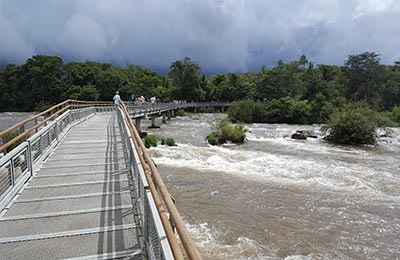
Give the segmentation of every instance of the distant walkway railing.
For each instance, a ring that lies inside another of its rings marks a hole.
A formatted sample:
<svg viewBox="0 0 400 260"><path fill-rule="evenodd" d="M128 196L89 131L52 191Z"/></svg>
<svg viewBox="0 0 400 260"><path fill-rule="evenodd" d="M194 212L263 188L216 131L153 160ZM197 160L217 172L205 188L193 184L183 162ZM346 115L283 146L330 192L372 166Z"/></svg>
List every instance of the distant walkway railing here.
<svg viewBox="0 0 400 260"><path fill-rule="evenodd" d="M130 102L125 102L126 108L132 118L141 117L147 115L155 114L160 113L167 111L174 110L189 108L193 108L216 107L224 109L230 106L230 104L225 102L167 102L165 103L161 102L155 103L133 104Z"/></svg>

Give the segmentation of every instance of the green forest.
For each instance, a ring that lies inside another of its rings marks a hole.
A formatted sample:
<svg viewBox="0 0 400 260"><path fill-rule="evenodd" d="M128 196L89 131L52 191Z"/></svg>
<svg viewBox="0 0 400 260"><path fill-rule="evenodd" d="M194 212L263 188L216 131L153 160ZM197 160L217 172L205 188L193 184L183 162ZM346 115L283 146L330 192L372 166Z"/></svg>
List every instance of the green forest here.
<svg viewBox="0 0 400 260"><path fill-rule="evenodd" d="M11 64L3 67L0 72L0 111L38 111L67 99L94 100L111 100L117 89L123 100L128 100L131 94L148 97L157 96L163 101L174 100L199 101L235 101L236 106L232 107L230 117L235 121L303 123L324 123L337 109L356 104L381 113L385 113L395 122L400 122L400 62L396 62L392 65L384 65L380 63L380 55L373 52L366 52L358 55L349 55L342 66L320 64L316 65L303 55L297 60L286 63L280 60L275 67L269 68L263 67L257 72L219 74L208 76L202 73L201 66L188 57L172 62L166 75L160 75L150 69L135 65L129 65L123 68L109 64L89 61L64 63L60 57L39 55L27 59L25 63L19 66ZM248 111L252 111L252 117L240 116Z"/></svg>

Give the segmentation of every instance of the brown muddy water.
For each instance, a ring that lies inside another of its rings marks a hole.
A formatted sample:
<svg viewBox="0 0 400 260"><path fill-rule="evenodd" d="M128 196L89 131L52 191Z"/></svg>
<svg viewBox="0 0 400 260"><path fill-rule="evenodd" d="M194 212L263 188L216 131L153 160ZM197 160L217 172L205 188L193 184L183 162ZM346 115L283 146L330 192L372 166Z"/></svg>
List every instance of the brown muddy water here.
<svg viewBox="0 0 400 260"><path fill-rule="evenodd" d="M363 147L330 145L323 140L318 126L307 126L276 124L258 124L246 125L250 131L246 144L215 147L207 145L204 138L212 131L210 124L217 116L210 114L197 114L191 116L176 118L161 126L161 129L148 132L163 137L174 137L178 144L174 147L159 146L150 150L171 193L177 200L177 205L204 259L274 259L297 260L326 259L400 259L400 128L393 128L392 136L379 138L379 145ZM285 137L300 129L314 130L319 138L305 140L294 140Z"/></svg>

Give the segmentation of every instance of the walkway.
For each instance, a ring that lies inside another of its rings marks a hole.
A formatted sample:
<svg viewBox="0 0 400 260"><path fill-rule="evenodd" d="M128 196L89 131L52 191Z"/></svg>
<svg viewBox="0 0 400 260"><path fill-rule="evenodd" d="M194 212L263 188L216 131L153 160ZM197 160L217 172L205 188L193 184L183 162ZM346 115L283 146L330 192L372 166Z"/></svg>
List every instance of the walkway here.
<svg viewBox="0 0 400 260"><path fill-rule="evenodd" d="M115 112L98 114L72 128L63 141L25 187L14 200L9 209L0 216L0 259L66 259L70 258L89 259L117 258L132 259L142 259L142 255L139 236L140 230L135 223L130 187L128 179L128 160L121 139Z"/></svg>

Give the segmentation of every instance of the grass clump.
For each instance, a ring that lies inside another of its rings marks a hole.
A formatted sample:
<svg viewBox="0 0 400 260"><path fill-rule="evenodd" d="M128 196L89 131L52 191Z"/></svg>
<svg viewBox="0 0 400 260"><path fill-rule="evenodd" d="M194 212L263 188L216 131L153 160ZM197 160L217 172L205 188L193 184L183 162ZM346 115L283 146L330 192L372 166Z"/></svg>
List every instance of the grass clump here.
<svg viewBox="0 0 400 260"><path fill-rule="evenodd" d="M219 145L218 136L215 135L217 134L209 134L211 135L207 136L207 140L209 144L214 145Z"/></svg>
<svg viewBox="0 0 400 260"><path fill-rule="evenodd" d="M161 145L176 146L176 142L174 138L161 138Z"/></svg>
<svg viewBox="0 0 400 260"><path fill-rule="evenodd" d="M171 146L176 146L176 143L174 138L167 138L165 141L166 145Z"/></svg>
<svg viewBox="0 0 400 260"><path fill-rule="evenodd" d="M147 135L144 139L145 146L146 148L155 147L157 146L158 141L156 137L152 135L148 136Z"/></svg>

